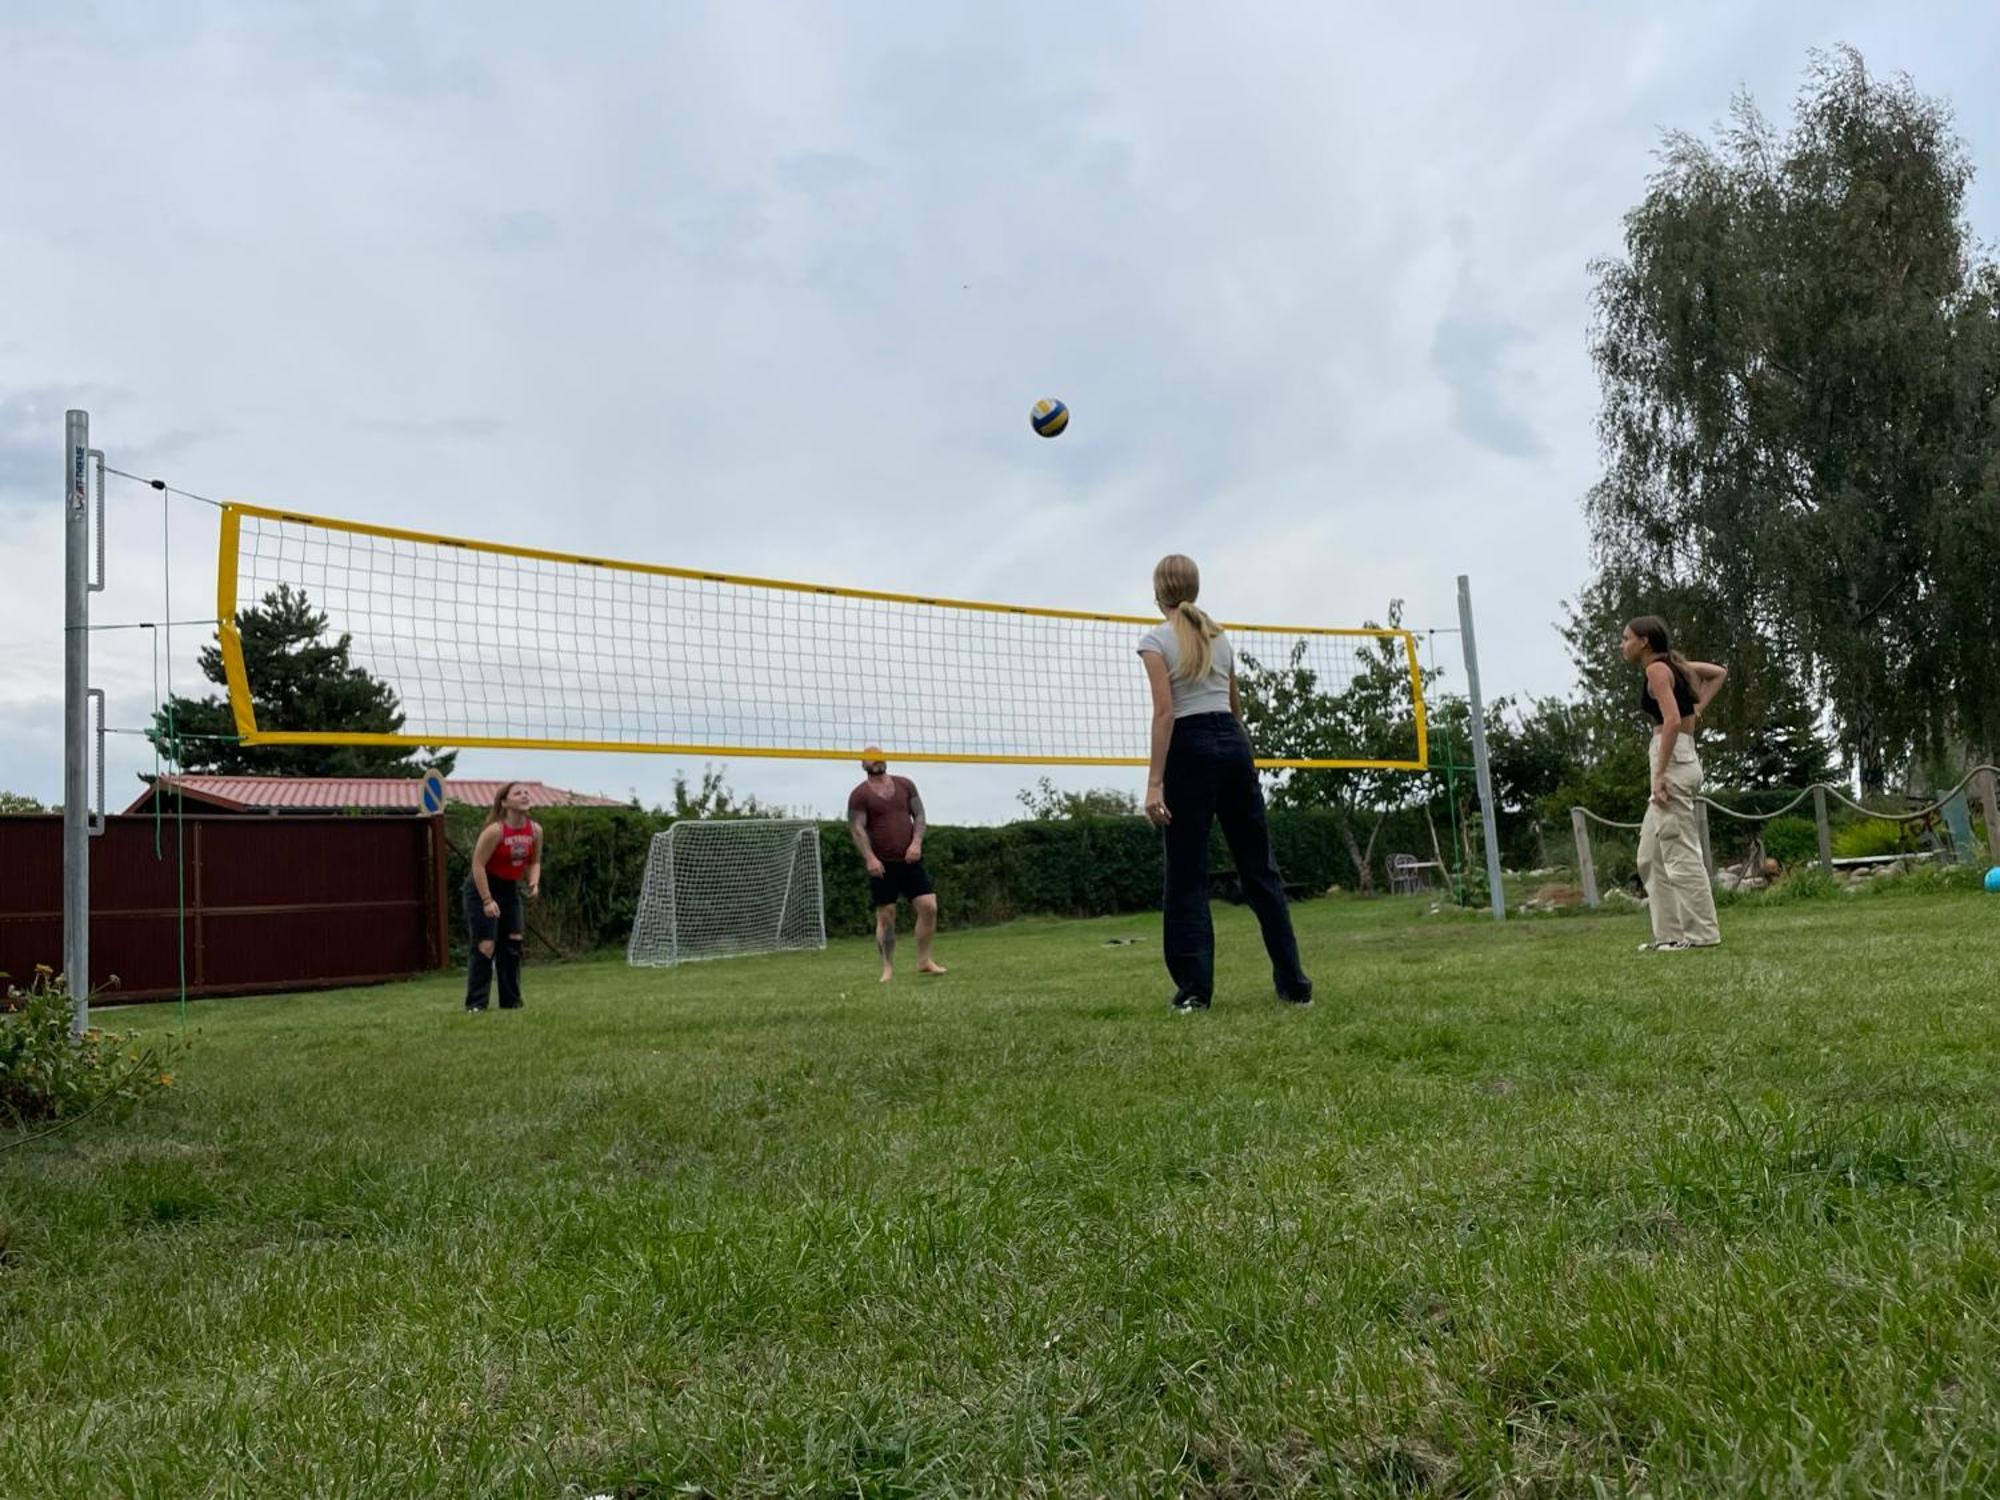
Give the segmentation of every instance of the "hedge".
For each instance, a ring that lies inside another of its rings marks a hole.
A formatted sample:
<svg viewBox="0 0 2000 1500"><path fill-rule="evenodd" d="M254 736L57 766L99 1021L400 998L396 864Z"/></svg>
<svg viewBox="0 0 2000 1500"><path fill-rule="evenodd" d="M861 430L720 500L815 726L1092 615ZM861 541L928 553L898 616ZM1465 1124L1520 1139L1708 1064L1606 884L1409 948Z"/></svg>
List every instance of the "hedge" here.
<svg viewBox="0 0 2000 1500"><path fill-rule="evenodd" d="M927 832L924 857L938 887L942 920L946 926L986 925L1029 915L1080 917L1158 908L1161 883L1159 834L1139 817L1114 817L983 826L935 826ZM673 822L671 815L634 808L550 808L536 813L547 840L540 902L529 912L529 926L546 942L567 953L622 946L629 936L651 840ZM1272 812L1268 822L1285 882L1301 894L1316 895L1335 885L1351 888L1358 882L1333 813L1322 810ZM826 822L819 827L828 935L865 935L872 925L865 875L844 823ZM483 822L484 809L454 808L447 813L453 927L459 927L457 891L467 875L466 857ZM1391 819L1373 851L1378 870L1388 852L1428 848L1414 840L1422 826L1418 816L1407 829ZM1213 842L1212 867L1224 875L1233 869L1219 832Z"/></svg>
<svg viewBox="0 0 2000 1500"><path fill-rule="evenodd" d="M1811 818L1784 815L1773 818L1763 826L1761 835L1766 855L1788 868L1815 859L1818 851L1818 832L1816 822Z"/></svg>

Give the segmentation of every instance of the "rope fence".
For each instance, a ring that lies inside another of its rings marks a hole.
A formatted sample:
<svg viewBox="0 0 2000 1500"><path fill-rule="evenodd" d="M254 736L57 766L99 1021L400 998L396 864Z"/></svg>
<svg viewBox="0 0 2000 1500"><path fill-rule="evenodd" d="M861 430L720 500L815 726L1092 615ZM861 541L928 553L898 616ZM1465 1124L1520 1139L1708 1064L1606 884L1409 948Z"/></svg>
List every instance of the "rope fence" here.
<svg viewBox="0 0 2000 1500"><path fill-rule="evenodd" d="M1704 794L1695 797L1704 861L1713 875L1715 866L1709 823L1711 811L1741 823L1762 826L1791 812L1811 798L1818 838L1818 865L1823 872L1832 876L1837 865L1832 853L1829 799L1867 818L1902 824L1921 823L1956 805L1964 807L1968 788L1976 787L1984 812L1989 860L2000 867L2000 768L1983 763L1970 769L1953 787L1922 807L1899 813L1868 807L1854 800L1839 786L1819 781L1798 792L1791 800L1770 812L1756 813L1731 808ZM1601 903L1590 836L1590 825L1627 832L1641 832L1644 823L1614 820L1579 805L1571 809L1572 830L1576 842L1579 874L1587 906L1598 907Z"/></svg>

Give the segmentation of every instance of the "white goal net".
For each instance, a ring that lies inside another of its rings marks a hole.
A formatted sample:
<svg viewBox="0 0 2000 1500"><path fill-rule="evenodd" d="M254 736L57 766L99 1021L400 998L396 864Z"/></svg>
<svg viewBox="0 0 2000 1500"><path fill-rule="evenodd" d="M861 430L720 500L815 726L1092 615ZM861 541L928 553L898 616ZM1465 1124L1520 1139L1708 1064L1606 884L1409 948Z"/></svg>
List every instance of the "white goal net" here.
<svg viewBox="0 0 2000 1500"><path fill-rule="evenodd" d="M628 964L639 967L669 966L690 961L772 952L821 949L826 946L817 822L797 819L681 820L653 838L628 949Z"/></svg>

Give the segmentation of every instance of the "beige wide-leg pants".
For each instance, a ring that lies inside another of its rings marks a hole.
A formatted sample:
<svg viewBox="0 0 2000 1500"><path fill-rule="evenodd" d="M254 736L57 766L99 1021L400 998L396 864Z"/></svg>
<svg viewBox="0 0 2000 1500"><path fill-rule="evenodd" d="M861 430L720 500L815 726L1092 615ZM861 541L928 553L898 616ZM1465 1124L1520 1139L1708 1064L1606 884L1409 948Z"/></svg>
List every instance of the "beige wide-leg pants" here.
<svg viewBox="0 0 2000 1500"><path fill-rule="evenodd" d="M1693 741L1684 734L1677 739L1666 774L1671 800L1665 808L1650 799L1644 816L1637 856L1638 871L1648 893L1653 936L1655 943L1682 941L1700 947L1720 943L1711 879L1702 852L1695 799L1703 786L1703 769ZM1658 766L1658 738L1649 750L1649 765Z"/></svg>

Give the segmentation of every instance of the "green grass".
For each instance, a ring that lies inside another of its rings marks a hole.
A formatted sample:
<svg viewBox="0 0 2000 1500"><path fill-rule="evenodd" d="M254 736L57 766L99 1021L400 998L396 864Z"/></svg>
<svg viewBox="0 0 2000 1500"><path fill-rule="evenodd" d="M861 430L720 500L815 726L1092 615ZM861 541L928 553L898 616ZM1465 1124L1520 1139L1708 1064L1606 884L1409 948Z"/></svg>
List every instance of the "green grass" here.
<svg viewBox="0 0 2000 1500"><path fill-rule="evenodd" d="M1490 924L1421 916L1411 903L1312 902L1297 910L1320 1005L1302 1014L1275 1005L1246 914L1219 911L1223 982L1212 1014L1170 1016L1151 918L947 933L948 979L878 988L867 947L639 974L609 963L530 971L528 1010L464 1017L449 979L344 994L198 1004L174 1091L144 1112L0 1156L0 1493L7 1496L1118 1495L1973 1495L2000 1487L2000 936L1992 897L1945 895L1733 908L1720 953L1641 957L1636 917ZM166 1035L170 1008L122 1014Z"/></svg>

